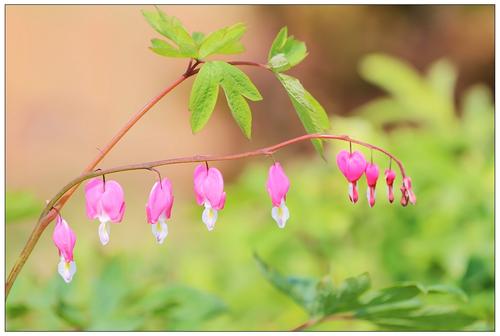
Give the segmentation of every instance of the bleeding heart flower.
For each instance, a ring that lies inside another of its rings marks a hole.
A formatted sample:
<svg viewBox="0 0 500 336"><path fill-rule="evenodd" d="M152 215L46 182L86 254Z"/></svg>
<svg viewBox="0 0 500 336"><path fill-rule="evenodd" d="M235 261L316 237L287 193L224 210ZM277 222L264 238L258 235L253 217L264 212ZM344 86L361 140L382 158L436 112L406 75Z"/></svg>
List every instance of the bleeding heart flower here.
<svg viewBox="0 0 500 336"><path fill-rule="evenodd" d="M110 236L110 223L118 223L122 221L125 209L124 194L123 190L119 183L113 180L111 180L104 182L101 178L97 177L90 180L85 186L86 208L87 216L91 219L99 219L100 223L98 231L101 243L105 245L109 242Z"/></svg>
<svg viewBox="0 0 500 336"><path fill-rule="evenodd" d="M351 202L356 203L358 199L357 181L358 181L365 171L366 165L366 161L362 153L356 151L352 153L342 150L336 157L337 164L339 168L348 181L349 183L349 198Z"/></svg>
<svg viewBox="0 0 500 336"><path fill-rule="evenodd" d="M146 205L146 211L148 223L151 224L152 232L159 244L162 244L168 233L168 229L166 220L171 218L171 211L174 199L173 195L171 182L166 177L159 182L155 183L150 193L148 201Z"/></svg>
<svg viewBox="0 0 500 336"><path fill-rule="evenodd" d="M64 280L67 283L71 282L73 276L76 272L76 265L73 258L73 252L76 241L76 235L69 226L67 222L59 214L56 220L56 224L54 230L52 238L59 252L60 260L58 267L58 271L61 276Z"/></svg>
<svg viewBox="0 0 500 336"><path fill-rule="evenodd" d="M213 230L218 216L218 211L224 208L226 198L226 194L224 191L224 181L221 172L216 168L209 168L201 163L195 168L194 175L194 187L197 203L200 205L204 205L205 209L202 215L202 219L209 231Z"/></svg>
<svg viewBox="0 0 500 336"><path fill-rule="evenodd" d="M416 197L414 193L413 194L411 179L409 176L405 176L403 179L403 185L405 190L406 196L410 203L414 204L412 205L416 204Z"/></svg>
<svg viewBox="0 0 500 336"><path fill-rule="evenodd" d="M379 176L379 169L377 165L372 163L370 163L366 165L365 174L367 182L368 187L367 190L367 197L370 207L373 207L375 203L375 191L377 180Z"/></svg>
<svg viewBox="0 0 500 336"><path fill-rule="evenodd" d="M277 223L279 228L284 228L287 220L289 219L289 211L285 203L287 193L289 189L290 183L288 178L282 168L280 163L276 162L270 167L267 182L266 184L267 190L271 198L273 204L272 213L272 217Z"/></svg>
<svg viewBox="0 0 500 336"><path fill-rule="evenodd" d="M388 198L390 203L393 203L394 199L393 185L396 175L394 171L390 169L386 169L385 172L385 177L387 185L387 192Z"/></svg>

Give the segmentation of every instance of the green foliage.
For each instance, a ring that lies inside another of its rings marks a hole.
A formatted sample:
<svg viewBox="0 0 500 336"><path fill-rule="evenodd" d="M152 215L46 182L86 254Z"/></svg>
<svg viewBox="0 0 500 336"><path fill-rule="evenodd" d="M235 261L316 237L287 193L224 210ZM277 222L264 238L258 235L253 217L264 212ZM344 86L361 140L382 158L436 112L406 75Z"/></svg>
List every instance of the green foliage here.
<svg viewBox="0 0 500 336"><path fill-rule="evenodd" d="M287 27L283 27L279 32L272 44L268 57L268 63L272 70L276 72L280 72L288 70L301 62L307 55L307 49L305 43L301 41L295 40L293 36L287 36L288 32Z"/></svg>
<svg viewBox="0 0 500 336"><path fill-rule="evenodd" d="M326 131L330 128L330 123L327 115L324 109L320 104L302 85L299 80L291 76L283 74L277 74L278 78L287 92L292 103L305 129L309 133L322 133ZM319 154L323 155L323 148L322 141L318 139L311 140L315 148Z"/></svg>
<svg viewBox="0 0 500 336"><path fill-rule="evenodd" d="M245 50L240 40L246 30L246 26L240 23L218 30L206 36L200 32L194 32L191 36L182 24L177 18L169 16L163 12L158 7L155 11L143 11L143 15L151 26L159 33L174 43L176 47L163 40L157 39L151 39L152 45L150 49L156 53L163 56L169 57L203 59L209 56L219 54L238 54Z"/></svg>
<svg viewBox="0 0 500 336"><path fill-rule="evenodd" d="M239 23L228 27L225 27L210 34L201 42L199 50L199 58L204 58L211 55L218 54L235 54L243 52L245 50L240 40L246 30L246 25Z"/></svg>
<svg viewBox="0 0 500 336"><path fill-rule="evenodd" d="M156 8L156 11L143 11L143 15L150 25L159 33L170 40L177 45L177 49L167 42L155 39L152 40L152 45L151 49L160 55L172 57L185 57L189 58L193 57L197 57L197 49L196 42L186 30L180 21L176 18L167 15L158 8ZM165 51L169 49L169 53Z"/></svg>
<svg viewBox="0 0 500 336"><path fill-rule="evenodd" d="M191 126L193 133L197 132L203 128L208 121L213 111L217 100L219 89L219 84L221 79L221 75L215 62L208 62L203 65L195 79L191 92L189 102L189 109L191 112Z"/></svg>
<svg viewBox="0 0 500 336"><path fill-rule="evenodd" d="M100 331L115 330L198 330L204 322L227 312L227 307L219 298L184 285L173 284L165 285L159 283L152 285L151 280L138 277L140 269L139 263L130 263L130 258L116 257L105 260L102 264L101 273L91 282L74 280L71 287L63 283L58 274L54 274L45 292L33 295L33 291L24 291L22 287L29 288L36 285L23 279L17 284L7 306L8 330L50 329ZM75 286L83 287L83 291L78 291ZM86 274L78 274L81 279ZM44 315L38 314L43 310Z"/></svg>
<svg viewBox="0 0 500 336"><path fill-rule="evenodd" d="M298 79L288 75L282 74L281 72L288 70L301 62L307 55L307 51L305 43L297 40L292 36L288 36L288 32L287 27L283 27L279 32L273 42L268 55L268 65L275 74L287 92L293 106L307 133L322 133L326 131L330 128L328 117L324 109L321 105L302 85ZM323 155L323 144L321 140L316 139L311 141L319 155Z"/></svg>
<svg viewBox="0 0 500 336"><path fill-rule="evenodd" d="M235 120L247 138L251 138L251 132L252 118L251 111L246 99L254 101L262 100L262 96L246 74L234 66L222 61L212 61L204 63L195 81L191 93L189 107L191 114L191 126L194 133L200 130L206 125L212 113L216 103L219 89L219 85L221 85L225 93L228 104Z"/></svg>
<svg viewBox="0 0 500 336"><path fill-rule="evenodd" d="M318 279L305 278L294 276L284 276L272 269L256 256L257 261L266 278L277 288L287 295L306 310L312 320L319 321L334 317L338 313L350 312L352 318L367 320L386 329L405 330L455 330L464 328L474 322L475 318L460 311L455 304L454 294L458 293L463 298L463 292L450 286L431 286L426 288L419 284L405 284L397 285L374 292L367 292L371 285L370 279L367 273L346 279L339 286L334 286L328 278ZM426 297L437 293L445 294L448 305L430 305L425 302Z"/></svg>
<svg viewBox="0 0 500 336"><path fill-rule="evenodd" d="M6 223L10 223L18 221L35 217L40 213L42 209L41 202L31 193L27 191L6 191Z"/></svg>

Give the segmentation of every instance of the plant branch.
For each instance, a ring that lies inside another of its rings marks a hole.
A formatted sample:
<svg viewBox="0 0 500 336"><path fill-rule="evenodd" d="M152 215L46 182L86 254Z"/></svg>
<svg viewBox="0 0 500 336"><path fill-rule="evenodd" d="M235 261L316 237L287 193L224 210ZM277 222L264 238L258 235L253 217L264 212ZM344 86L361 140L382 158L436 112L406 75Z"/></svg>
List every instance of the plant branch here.
<svg viewBox="0 0 500 336"><path fill-rule="evenodd" d="M79 182L68 189L67 188L63 194L59 195L57 204L50 202L51 206L47 206L40 216L24 247L10 272L5 285L5 299L7 299L10 290L18 275L39 239L42 234L48 225L55 217L58 213L53 209L57 206L59 211L78 188ZM198 73L200 71L195 67L204 62L196 60L190 60L185 73L151 100L135 114L128 121L113 137L100 152L85 168L82 173L82 176L94 170L97 166L111 150L136 123L157 103L166 95L188 78ZM248 61L236 61L228 63L235 65L248 65L268 69L267 65Z"/></svg>
<svg viewBox="0 0 500 336"><path fill-rule="evenodd" d="M96 177L114 173L138 170L151 170L155 167L178 164L203 162L224 161L235 160L260 156L269 156L286 147L303 141L315 139L336 140L344 141L358 144L371 149L381 152L394 160L399 166L402 176L405 176L404 168L400 160L382 148L351 138L345 135L315 134L306 134L271 146L251 151L241 153L226 155L199 155L148 162L120 166L102 170L99 170L82 175L72 180L55 195L46 206L41 217L55 206L60 198L69 190L89 179Z"/></svg>
<svg viewBox="0 0 500 336"><path fill-rule="evenodd" d="M216 161L224 161L241 159L260 156L270 156L281 149L303 141L315 139L338 140L357 144L381 152L394 160L399 166L402 176L405 176L404 168L400 160L387 151L379 147L359 140L353 139L346 135L314 134L309 134L293 138L275 145L251 151L229 155L200 155L162 160L128 165L85 173L74 179L64 186L48 203L42 212L40 216L37 224L9 275L6 284L6 298L17 276L47 225L51 222L57 213L56 206L62 207L66 201L81 183L88 179L113 173L137 170L152 170L154 167L177 164Z"/></svg>

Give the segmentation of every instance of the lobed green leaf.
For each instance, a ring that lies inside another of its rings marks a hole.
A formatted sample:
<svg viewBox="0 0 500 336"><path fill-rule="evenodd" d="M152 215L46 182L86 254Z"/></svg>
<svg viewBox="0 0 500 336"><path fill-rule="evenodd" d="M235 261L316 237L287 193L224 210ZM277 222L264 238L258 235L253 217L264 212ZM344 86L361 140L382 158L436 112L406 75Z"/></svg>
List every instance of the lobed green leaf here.
<svg viewBox="0 0 500 336"><path fill-rule="evenodd" d="M203 58L215 54L233 54L242 52L244 49L239 41L246 30L246 25L239 23L228 27L225 27L212 33L205 38L201 44L199 50L199 58Z"/></svg>
<svg viewBox="0 0 500 336"><path fill-rule="evenodd" d="M286 90L297 113L306 131L311 134L314 133L320 133L324 132L330 128L329 120L325 110L320 104L302 85L299 80L291 76L283 74L277 74L278 78ZM314 139L312 142L317 152L321 155L323 155L323 148L322 141L318 139Z"/></svg>
<svg viewBox="0 0 500 336"><path fill-rule="evenodd" d="M268 55L268 63L272 70L276 72L283 72L300 63L307 55L307 49L305 43L297 40L293 36L287 37L287 27L283 27L279 32L274 40Z"/></svg>
<svg viewBox="0 0 500 336"><path fill-rule="evenodd" d="M218 95L219 88L218 87L221 77L218 66L213 62L206 62L201 68L194 82L191 92L189 102L189 109L191 113L191 118L190 120L193 133L195 133L202 129L208 121L215 107Z"/></svg>
<svg viewBox="0 0 500 336"><path fill-rule="evenodd" d="M186 30L180 21L176 18L172 16L169 16L164 13L157 7L155 11L143 11L143 15L150 25L158 32L176 44L179 48L179 52L186 57L190 57L197 58L197 46L194 39ZM174 57L180 57L179 55Z"/></svg>

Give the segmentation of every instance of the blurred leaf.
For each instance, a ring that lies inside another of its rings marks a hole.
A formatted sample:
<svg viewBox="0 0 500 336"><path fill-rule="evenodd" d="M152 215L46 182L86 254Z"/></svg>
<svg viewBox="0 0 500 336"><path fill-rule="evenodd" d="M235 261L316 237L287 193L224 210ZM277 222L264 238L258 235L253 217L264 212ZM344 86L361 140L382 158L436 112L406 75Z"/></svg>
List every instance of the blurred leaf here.
<svg viewBox="0 0 500 336"><path fill-rule="evenodd" d="M10 223L21 220L30 218L34 218L41 212L42 208L41 203L31 192L27 191L6 191L6 223Z"/></svg>
<svg viewBox="0 0 500 336"><path fill-rule="evenodd" d="M83 309L79 308L67 303L60 299L54 309L56 315L66 322L71 326L78 330L84 329L87 323L85 315L83 313Z"/></svg>
<svg viewBox="0 0 500 336"><path fill-rule="evenodd" d="M461 300L463 301L467 301L467 296L465 292L461 289L457 287L449 285L441 284L437 284L435 285L431 285L426 288L427 292L428 293L447 294L455 296Z"/></svg>
<svg viewBox="0 0 500 336"><path fill-rule="evenodd" d="M321 315L329 315L341 312L351 311L361 306L359 300L359 296L365 292L370 288L370 279L368 274L364 273L356 277L350 277L343 281L338 288L333 289L330 293L322 298L322 308Z"/></svg>
<svg viewBox="0 0 500 336"><path fill-rule="evenodd" d="M276 72L281 72L287 70L301 62L307 55L307 49L305 43L300 41L295 40L293 36L287 37L287 27L285 26L278 33L270 49L268 57L268 62L272 70Z"/></svg>
<svg viewBox="0 0 500 336"><path fill-rule="evenodd" d="M191 330L198 329L203 322L226 312L228 307L218 298L210 294L204 293L195 289L180 285L174 285L167 288L159 288L150 291L137 302L138 311L147 311L148 314L161 320L164 327L169 330Z"/></svg>
<svg viewBox="0 0 500 336"><path fill-rule="evenodd" d="M182 24L177 18L169 16L156 7L156 11L151 12L149 11L143 11L144 16L148 22L155 30L175 43L179 48L177 57L193 57L193 58L197 57L197 47L193 38L186 30ZM166 42L165 41L162 49L165 57L171 55L165 51ZM152 48L155 52L159 53L157 50L153 49L154 45Z"/></svg>
<svg viewBox="0 0 500 336"><path fill-rule="evenodd" d="M447 100L453 106L454 100L454 92L457 75L456 71L452 64L446 59L442 59L433 63L429 69L427 75L427 80L430 85L436 93L442 97L442 99Z"/></svg>
<svg viewBox="0 0 500 336"><path fill-rule="evenodd" d="M192 37L198 47L200 46L203 41L205 37L205 34L201 32L193 32L192 35Z"/></svg>
<svg viewBox="0 0 500 336"><path fill-rule="evenodd" d="M200 131L207 123L214 109L217 100L219 88L218 87L221 76L219 69L215 62L207 62L204 63L195 79L191 92L189 102L189 109L191 112L191 126L193 133Z"/></svg>
<svg viewBox="0 0 500 336"><path fill-rule="evenodd" d="M246 25L239 23L231 26L225 27L210 34L204 39L200 46L199 53L199 57L202 58L215 54L230 54L239 53L245 50L243 48L239 41L246 30Z"/></svg>
<svg viewBox="0 0 500 336"><path fill-rule="evenodd" d="M310 278L295 277L285 277L270 267L255 253L254 257L257 262L259 267L266 279L278 289L287 295L311 314L313 314L318 310L316 301L318 280Z"/></svg>
<svg viewBox="0 0 500 336"><path fill-rule="evenodd" d="M365 306L371 306L385 304L412 299L418 295L425 292L422 287L416 284L402 284L391 287L385 288L379 291L372 293L370 298L365 304Z"/></svg>
<svg viewBox="0 0 500 336"><path fill-rule="evenodd" d="M428 305L417 299L417 296L428 296L434 293L457 295L463 296L460 290L451 286L439 285L430 286L426 289L420 284L404 284L392 286L373 293L367 293L363 300L362 295L370 288L370 279L367 273L361 274L360 276L348 278L337 287L332 286L327 279L321 281L313 279L293 277L284 277L265 264L260 258L256 256L259 266L268 280L276 287L286 294L305 309L310 315L312 320L320 321L327 316L333 316L338 313L352 312L352 317L369 321L386 328L401 330L459 330L474 322L476 318L460 311L455 307L451 307L447 301L445 306L435 305ZM447 323L446 319L454 319Z"/></svg>
<svg viewBox="0 0 500 336"><path fill-rule="evenodd" d="M382 54L371 54L364 57L360 65L360 74L366 80L386 90L403 108L402 110L406 117L411 119L414 118L421 119L423 116L433 123L437 122L442 123L450 123L455 122L452 93L456 75L451 65L444 61L436 63L430 70L428 79L423 78L410 64L391 56Z"/></svg>
<svg viewBox="0 0 500 336"><path fill-rule="evenodd" d="M15 304L10 304L6 305L6 314L9 319L13 319L21 317L29 313L30 309L29 308L26 304L22 303L19 303Z"/></svg>
<svg viewBox="0 0 500 336"><path fill-rule="evenodd" d="M330 123L327 115L324 109L320 104L309 92L305 90L299 80L291 76L283 74L277 74L277 76L287 92L298 115L305 129L309 134L316 133L322 133L326 131L330 128ZM323 148L322 141L318 139L314 139L312 142L317 152L321 155L323 155Z"/></svg>

